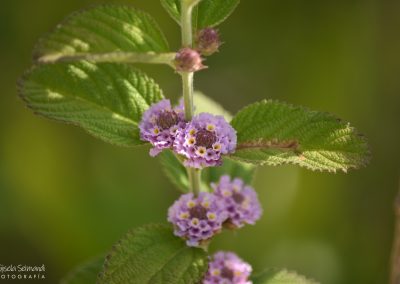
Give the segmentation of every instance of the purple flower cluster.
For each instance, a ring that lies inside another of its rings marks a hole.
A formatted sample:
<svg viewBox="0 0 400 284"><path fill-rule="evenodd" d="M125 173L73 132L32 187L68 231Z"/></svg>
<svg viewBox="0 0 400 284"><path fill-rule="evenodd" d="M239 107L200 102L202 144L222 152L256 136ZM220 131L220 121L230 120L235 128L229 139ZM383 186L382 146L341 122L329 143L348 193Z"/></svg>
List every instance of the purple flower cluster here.
<svg viewBox="0 0 400 284"><path fill-rule="evenodd" d="M174 225L174 233L178 236L187 239L187 246L200 246L215 234L221 231L223 222L228 218L221 202L212 194L204 192L202 192L196 197L191 193L183 195L169 208L168 217L168 221Z"/></svg>
<svg viewBox="0 0 400 284"><path fill-rule="evenodd" d="M220 178L219 183L210 185L214 188L214 194L220 198L223 202L228 215L227 225L236 228L242 227L246 224L253 224L262 216L262 209L256 192L251 186L245 185L242 179L236 178L232 180L229 175L225 175Z"/></svg>
<svg viewBox="0 0 400 284"><path fill-rule="evenodd" d="M222 176L218 184L211 184L215 191L212 193L201 192L197 198L191 193L183 195L170 207L168 214L168 221L174 225L175 233L178 236L186 239L189 246L200 246L209 240L212 236L221 231L223 225L232 228L238 228L242 227L246 224L254 224L261 216L262 210L255 191L250 186L246 186L241 179L235 178L232 182L229 176Z"/></svg>
<svg viewBox="0 0 400 284"><path fill-rule="evenodd" d="M236 132L229 123L226 122L223 116L217 116L207 113L201 113L193 118L186 126L184 130L179 132L174 143L174 151L185 157L185 167L202 168L212 166L217 166L222 164L222 155L232 153L235 151L237 141Z"/></svg>
<svg viewBox="0 0 400 284"><path fill-rule="evenodd" d="M239 258L236 254L229 252L217 252L213 257L209 264L209 268L207 273L203 281L203 284L252 284L252 282L248 279L252 271L252 269L250 265Z"/></svg>
<svg viewBox="0 0 400 284"><path fill-rule="evenodd" d="M183 105L173 108L169 100L162 100L151 106L144 114L141 122L139 126L140 130L141 139L149 142L154 146L150 151L150 156L155 156L163 150L168 148L173 150L185 158L184 164L188 167L201 168L221 165L222 161L222 155L232 153L235 151L237 141L236 132L225 120L222 116L216 116L206 113L201 113L193 118L190 122L185 122L184 117Z"/></svg>
<svg viewBox="0 0 400 284"><path fill-rule="evenodd" d="M172 147L176 137L180 130L184 128L186 124L184 120L184 115L183 111L180 107L172 108L169 100L165 99L153 105L143 114L142 120L139 126L140 130L141 139L149 142L154 146L150 151L150 156L156 156L163 150Z"/></svg>

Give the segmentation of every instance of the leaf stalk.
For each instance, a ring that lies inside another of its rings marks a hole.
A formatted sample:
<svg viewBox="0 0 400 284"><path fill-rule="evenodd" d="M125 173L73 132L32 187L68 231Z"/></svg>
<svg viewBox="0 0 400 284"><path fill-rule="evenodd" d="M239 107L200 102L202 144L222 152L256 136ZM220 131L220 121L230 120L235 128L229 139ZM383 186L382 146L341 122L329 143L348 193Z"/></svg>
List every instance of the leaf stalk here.
<svg viewBox="0 0 400 284"><path fill-rule="evenodd" d="M57 53L45 55L37 59L38 63L43 63L70 62L82 60L87 60L93 62L101 62L124 63L136 63L159 64L165 64L170 66L174 68L173 62L175 57L175 53L161 53L147 52L143 53L131 52L111 52L107 53L78 53L71 55L66 55L61 53Z"/></svg>

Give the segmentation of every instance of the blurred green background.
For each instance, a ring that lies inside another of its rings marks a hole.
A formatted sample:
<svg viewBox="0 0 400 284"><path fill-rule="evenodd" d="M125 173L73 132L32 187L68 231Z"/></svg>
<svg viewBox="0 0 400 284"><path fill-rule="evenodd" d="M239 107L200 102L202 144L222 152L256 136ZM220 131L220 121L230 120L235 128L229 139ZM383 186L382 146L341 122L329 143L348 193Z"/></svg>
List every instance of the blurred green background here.
<svg viewBox="0 0 400 284"><path fill-rule="evenodd" d="M224 43L220 53L206 60L209 69L196 75L196 87L235 112L243 106L264 98L272 98L322 111L329 111L350 122L369 138L373 157L369 167L347 174L329 174L309 171L292 166L264 167L259 170L255 183L265 210L262 220L254 227L249 226L239 232L221 234L212 245L212 251L220 248L235 250L258 271L266 267L285 267L296 270L327 284L340 283L387 283L394 222L392 206L399 182L400 134L399 130L400 114L400 2L381 0L293 1L271 0L243 0L238 9L220 28ZM166 210L178 194L163 175L156 159L150 159L145 148L129 149L113 147L93 138L80 129L46 120L33 115L16 96L15 82L20 74L31 65L31 51L38 37L49 31L69 13L99 2L94 0L2 0L0 6L0 263L46 264L48 278L40 283L54 283L76 264L109 249L111 245L131 228L150 222L165 222ZM153 14L167 35L174 50L179 47L179 30L156 0L112 1L131 4ZM166 67L143 67L159 83L168 95L176 99L180 92L180 78Z"/></svg>

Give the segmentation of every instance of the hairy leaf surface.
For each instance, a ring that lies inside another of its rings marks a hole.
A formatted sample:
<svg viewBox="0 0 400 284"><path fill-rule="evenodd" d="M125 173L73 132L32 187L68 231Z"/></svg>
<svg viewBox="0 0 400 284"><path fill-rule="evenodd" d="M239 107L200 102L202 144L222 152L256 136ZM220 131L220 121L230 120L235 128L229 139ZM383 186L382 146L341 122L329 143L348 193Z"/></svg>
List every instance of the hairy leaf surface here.
<svg viewBox="0 0 400 284"><path fill-rule="evenodd" d="M257 164L278 165L286 163L296 164L309 169L333 172L340 170L345 172L349 169L361 167L368 162L369 154L368 146L364 138L358 134L355 129L346 123L327 113L307 110L301 107L296 107L274 101L264 101L250 105L239 112L233 119L231 123L238 133L238 144L236 152L231 157L240 160Z"/></svg>
<svg viewBox="0 0 400 284"><path fill-rule="evenodd" d="M139 137L138 123L140 122L143 112L152 104L163 98L162 92L157 84L143 73L135 69L129 65L104 63L96 64L84 61L73 63L64 63L38 66L26 73L20 82L19 93L28 106L37 114L60 121L80 126L93 135L107 142L123 146L133 146L143 144Z"/></svg>
<svg viewBox="0 0 400 284"><path fill-rule="evenodd" d="M207 269L207 256L204 250L187 246L184 240L174 236L172 228L162 225L147 225L132 231L115 245L112 252L108 256L102 274L98 283L101 284L186 284L195 284L199 283Z"/></svg>
<svg viewBox="0 0 400 284"><path fill-rule="evenodd" d="M34 57L40 61L53 61L60 57L93 53L132 52L164 52L168 51L168 45L165 38L154 19L148 14L127 6L106 4L72 14L52 32L40 40L35 49L34 53Z"/></svg>

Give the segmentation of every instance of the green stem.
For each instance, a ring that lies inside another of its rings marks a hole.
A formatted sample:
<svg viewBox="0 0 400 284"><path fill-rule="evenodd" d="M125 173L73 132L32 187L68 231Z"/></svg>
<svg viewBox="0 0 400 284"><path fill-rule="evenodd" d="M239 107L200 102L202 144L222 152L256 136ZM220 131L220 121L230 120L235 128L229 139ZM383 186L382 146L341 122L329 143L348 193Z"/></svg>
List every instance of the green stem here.
<svg viewBox="0 0 400 284"><path fill-rule="evenodd" d="M181 18L182 40L182 47L192 47L193 42L192 19L192 13L193 9L201 0L181 0ZM189 122L192 118L194 113L193 100L193 91L194 93L193 80L194 74L191 72L181 72L182 80L183 93L185 113L185 119ZM201 169L187 168L190 185L190 191L197 195L201 190Z"/></svg>
<svg viewBox="0 0 400 284"><path fill-rule="evenodd" d="M202 191L201 188L201 169L187 168L188 170L188 174L191 190L193 193L197 194Z"/></svg>
<svg viewBox="0 0 400 284"><path fill-rule="evenodd" d="M192 18L193 8L202 0L181 0L181 19L182 39L182 43L183 47L192 47L193 40L192 23Z"/></svg>
<svg viewBox="0 0 400 284"><path fill-rule="evenodd" d="M189 121L191 120L194 114L193 93L194 92L193 81L194 74L192 73L186 72L182 72L181 75L182 79L183 95L184 100L185 118L188 122Z"/></svg>

